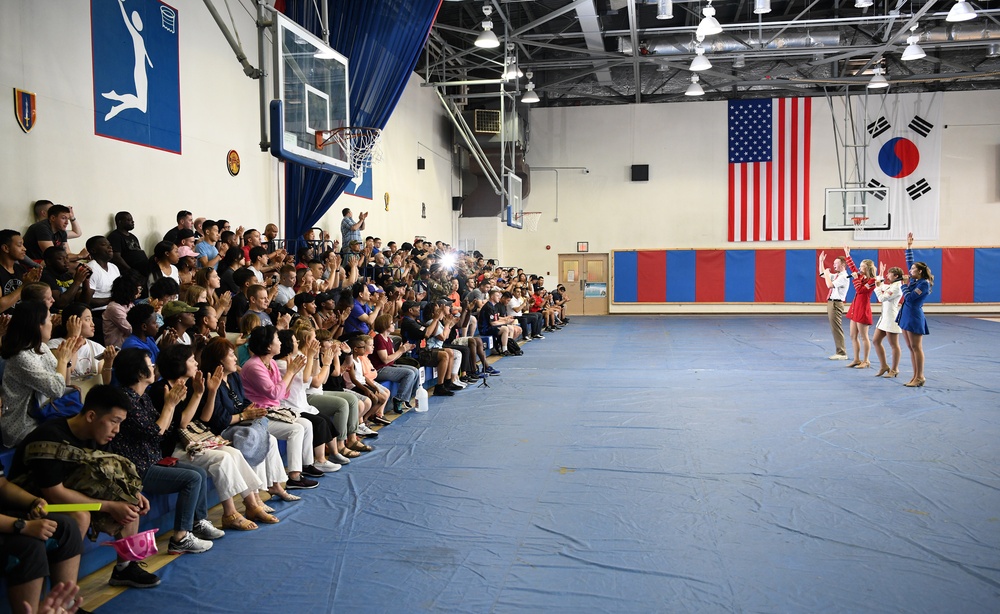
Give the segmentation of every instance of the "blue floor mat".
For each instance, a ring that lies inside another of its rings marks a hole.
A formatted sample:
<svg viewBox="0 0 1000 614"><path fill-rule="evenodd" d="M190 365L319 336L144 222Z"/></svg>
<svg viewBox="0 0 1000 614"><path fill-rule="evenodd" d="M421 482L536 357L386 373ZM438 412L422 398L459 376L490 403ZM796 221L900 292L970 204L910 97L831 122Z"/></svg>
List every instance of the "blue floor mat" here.
<svg viewBox="0 0 1000 614"><path fill-rule="evenodd" d="M931 317L925 344L927 386L913 389L901 386L912 375L904 342L900 377L890 381L825 358L834 351L825 317L613 317L575 319L567 329L525 346L525 355L497 362L503 374L483 387L432 400L430 413L402 415L375 440L376 451L325 478L297 504L276 504L282 523L249 533L231 532L208 553L181 557L163 569L161 587L128 591L99 609L100 613L265 611L304 612L1000 612L1000 358L1000 323L961 317Z"/></svg>

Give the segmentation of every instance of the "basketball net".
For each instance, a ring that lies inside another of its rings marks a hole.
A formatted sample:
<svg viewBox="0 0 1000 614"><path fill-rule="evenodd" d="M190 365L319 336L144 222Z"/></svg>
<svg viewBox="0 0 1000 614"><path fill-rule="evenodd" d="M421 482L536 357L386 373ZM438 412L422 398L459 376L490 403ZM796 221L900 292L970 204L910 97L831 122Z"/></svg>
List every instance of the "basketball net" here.
<svg viewBox="0 0 1000 614"><path fill-rule="evenodd" d="M539 222L542 214L541 212L522 212L521 217L522 225L523 229L533 232L537 231Z"/></svg>
<svg viewBox="0 0 1000 614"><path fill-rule="evenodd" d="M381 162L384 154L381 145L381 136L382 132L380 129L361 127L348 127L330 131L316 131L316 147L322 148L331 142L335 142L350 161L350 166L355 176L352 181L359 186L362 182L364 174L374 163Z"/></svg>
<svg viewBox="0 0 1000 614"><path fill-rule="evenodd" d="M852 221L854 225L855 232L860 232L866 230L864 225L868 218L869 217L851 217Z"/></svg>

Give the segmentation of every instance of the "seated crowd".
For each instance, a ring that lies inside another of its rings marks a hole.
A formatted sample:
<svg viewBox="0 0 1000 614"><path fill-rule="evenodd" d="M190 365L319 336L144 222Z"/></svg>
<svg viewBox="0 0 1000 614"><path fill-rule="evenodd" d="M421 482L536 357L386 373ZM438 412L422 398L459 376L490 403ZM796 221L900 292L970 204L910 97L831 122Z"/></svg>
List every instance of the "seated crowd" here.
<svg viewBox="0 0 1000 614"><path fill-rule="evenodd" d="M94 540L101 531L118 539L134 535L150 506L147 496L178 493L169 553L205 553L226 530L251 531L280 521L259 494L262 490L283 501L300 500L292 491L316 488L320 479L373 449L367 442L389 414L417 408L421 366L437 369L433 395L450 397L478 379L500 373L487 363L487 354L520 355L519 338L529 342L565 325L563 288L547 293L542 278L419 238L400 244L362 235L367 215L342 210L341 242L307 233L292 250L278 248L277 227L231 230L228 220L195 219L185 210L148 257L135 235L131 214L118 212L112 232L87 238L83 250L73 253L67 241L83 236L72 209L40 200L35 206L36 222L25 232L0 230L0 431L4 447L15 450L9 467L0 466L0 551L17 564L4 572L12 611L37 610L45 576L55 583L75 583L84 536ZM119 559L110 577L111 585L143 588L157 585L160 579L137 563ZM101 503L100 511L46 514L48 504ZM221 530L208 521L208 487L214 487L223 509ZM277 440L285 441L283 460Z"/></svg>

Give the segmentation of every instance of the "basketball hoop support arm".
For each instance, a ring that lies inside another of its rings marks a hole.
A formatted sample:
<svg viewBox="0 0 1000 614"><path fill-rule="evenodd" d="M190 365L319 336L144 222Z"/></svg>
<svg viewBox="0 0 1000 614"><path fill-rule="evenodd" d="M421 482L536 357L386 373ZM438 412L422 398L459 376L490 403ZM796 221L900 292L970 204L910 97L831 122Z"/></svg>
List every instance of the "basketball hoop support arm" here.
<svg viewBox="0 0 1000 614"><path fill-rule="evenodd" d="M265 76L265 72L252 66L247 57L240 43L232 34L215 7L212 0L203 0L206 7L219 27L243 68L243 72L249 77L253 79L261 79Z"/></svg>

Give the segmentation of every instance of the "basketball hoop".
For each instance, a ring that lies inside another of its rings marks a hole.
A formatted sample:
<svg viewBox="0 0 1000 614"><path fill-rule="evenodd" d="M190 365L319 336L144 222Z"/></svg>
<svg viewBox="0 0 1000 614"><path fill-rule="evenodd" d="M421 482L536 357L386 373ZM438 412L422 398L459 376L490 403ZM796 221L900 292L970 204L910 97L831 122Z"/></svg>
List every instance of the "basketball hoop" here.
<svg viewBox="0 0 1000 614"><path fill-rule="evenodd" d="M522 228L531 232L537 231L542 212L535 212L525 211L518 216L522 222Z"/></svg>
<svg viewBox="0 0 1000 614"><path fill-rule="evenodd" d="M381 162L383 158L383 152L380 139L382 133L380 129L364 127L345 127L330 131L317 130L315 134L315 144L318 150L333 142L337 143L350 162L351 168L355 175L354 183L360 183L366 170L371 167L373 163Z"/></svg>
<svg viewBox="0 0 1000 614"><path fill-rule="evenodd" d="M870 218L867 217L856 216L851 218L853 223L855 232L865 231L864 223Z"/></svg>

